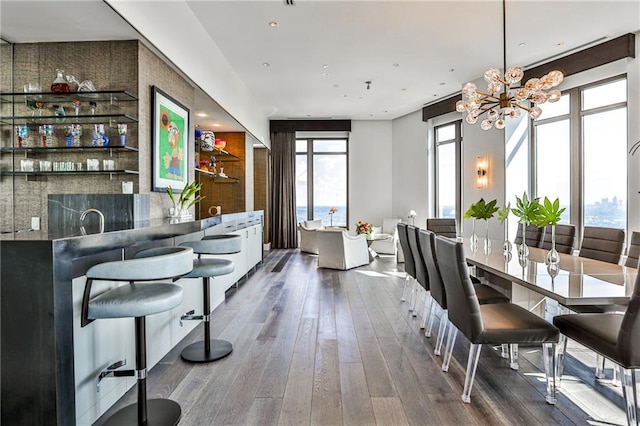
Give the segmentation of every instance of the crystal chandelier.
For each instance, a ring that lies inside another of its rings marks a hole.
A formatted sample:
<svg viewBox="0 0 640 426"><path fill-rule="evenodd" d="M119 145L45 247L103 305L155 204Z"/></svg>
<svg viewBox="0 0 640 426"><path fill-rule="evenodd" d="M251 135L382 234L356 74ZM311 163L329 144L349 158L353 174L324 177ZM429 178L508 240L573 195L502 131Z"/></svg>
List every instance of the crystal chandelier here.
<svg viewBox="0 0 640 426"><path fill-rule="evenodd" d="M537 120L543 111L536 105L548 102L557 102L561 96L560 90L552 89L562 83L564 77L562 72L556 70L552 71L540 78L532 78L522 85L521 81L524 75L522 67L513 66L507 69L506 64L506 23L505 0L503 0L503 68L505 75L501 76L499 68L491 68L484 73L484 79L488 83L486 92L478 90L476 84L469 82L464 85L462 91L462 99L456 103L456 111L467 113L465 120L469 124L475 124L482 114L486 113L486 118L482 120L480 125L483 130L488 130L495 126L496 129L505 129L505 117L516 118L521 115L522 110L526 111L531 119Z"/></svg>

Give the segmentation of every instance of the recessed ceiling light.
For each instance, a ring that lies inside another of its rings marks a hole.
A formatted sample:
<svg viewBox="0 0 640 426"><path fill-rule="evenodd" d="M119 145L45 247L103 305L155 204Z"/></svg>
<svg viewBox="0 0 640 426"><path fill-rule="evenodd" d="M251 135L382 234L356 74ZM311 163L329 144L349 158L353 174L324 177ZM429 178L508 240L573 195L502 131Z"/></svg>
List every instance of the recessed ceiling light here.
<svg viewBox="0 0 640 426"><path fill-rule="evenodd" d="M442 86L446 85L446 82L441 82L438 84Z"/></svg>
<svg viewBox="0 0 640 426"><path fill-rule="evenodd" d="M433 97L437 97L438 95L437 94L433 94Z"/></svg>
<svg viewBox="0 0 640 426"><path fill-rule="evenodd" d="M270 67L270 63L266 62L265 61L262 65L265 67Z"/></svg>
<svg viewBox="0 0 640 426"><path fill-rule="evenodd" d="M196 113L196 116L199 117L208 117L208 114L207 114L203 112Z"/></svg>
<svg viewBox="0 0 640 426"><path fill-rule="evenodd" d="M345 94L342 96L346 98L346 97L349 95Z"/></svg>
<svg viewBox="0 0 640 426"><path fill-rule="evenodd" d="M456 70L453 68L452 68L448 71L453 72Z"/></svg>
<svg viewBox="0 0 640 426"><path fill-rule="evenodd" d="M272 28L277 28L279 27L279 23L275 21L270 21L268 25Z"/></svg>
<svg viewBox="0 0 640 426"><path fill-rule="evenodd" d="M388 110L383 111L386 113L388 113Z"/></svg>
<svg viewBox="0 0 640 426"><path fill-rule="evenodd" d="M401 88L401 91L407 91L407 89L405 88Z"/></svg>
<svg viewBox="0 0 640 426"><path fill-rule="evenodd" d="M338 88L339 86L339 84L334 84L333 86L334 88Z"/></svg>
<svg viewBox="0 0 640 426"><path fill-rule="evenodd" d="M395 67L399 67L399 63L393 63L392 66Z"/></svg>
<svg viewBox="0 0 640 426"><path fill-rule="evenodd" d="M327 77L330 75L327 73L322 73L322 76Z"/></svg>
<svg viewBox="0 0 640 426"><path fill-rule="evenodd" d="M323 68L325 69L329 67L329 65L327 64L323 64L322 67Z"/></svg>
<svg viewBox="0 0 640 426"><path fill-rule="evenodd" d="M557 42L556 45L558 47L563 45L565 43L561 41L562 42Z"/></svg>
<svg viewBox="0 0 640 426"><path fill-rule="evenodd" d="M362 96L358 98L361 100L364 98Z"/></svg>
<svg viewBox="0 0 640 426"><path fill-rule="evenodd" d="M526 44L526 42L520 42L518 46L521 47L525 46Z"/></svg>
<svg viewBox="0 0 640 426"><path fill-rule="evenodd" d="M370 117L374 117L374 114L370 114Z"/></svg>
<svg viewBox="0 0 640 426"><path fill-rule="evenodd" d="M215 123L211 126L216 127L221 127L221 124L217 123Z"/></svg>

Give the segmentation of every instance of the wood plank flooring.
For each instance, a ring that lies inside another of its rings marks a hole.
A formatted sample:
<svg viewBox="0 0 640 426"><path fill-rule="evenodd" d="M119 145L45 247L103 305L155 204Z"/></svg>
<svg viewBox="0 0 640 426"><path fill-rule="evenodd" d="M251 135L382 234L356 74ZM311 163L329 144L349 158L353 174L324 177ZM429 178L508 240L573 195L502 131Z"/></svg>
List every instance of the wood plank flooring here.
<svg viewBox="0 0 640 426"><path fill-rule="evenodd" d="M226 301L212 313L212 337L230 340L234 346L233 354L212 364L188 364L179 355L183 347L202 338L201 325L148 373L148 396L170 398L181 404L182 412L181 425L542 425L626 424L621 391L606 381L595 380L592 370L579 361L589 358L582 348L572 347L577 356L568 356L557 406L546 405L541 350L537 347L521 347L520 352L520 371L512 371L494 348L483 347L470 403L462 404L461 397L469 345L464 337L458 336L449 373L440 371L441 359L433 354L438 323L434 324L434 337L427 339L419 328L421 316L413 317L408 311L408 303L400 302L404 280L403 268L390 257L379 257L369 265L348 271L317 269L317 257L294 250L274 250L267 255L263 264L227 294ZM117 409L135 402L136 392L134 387L95 424L100 425ZM418 300L420 314L423 300Z"/></svg>

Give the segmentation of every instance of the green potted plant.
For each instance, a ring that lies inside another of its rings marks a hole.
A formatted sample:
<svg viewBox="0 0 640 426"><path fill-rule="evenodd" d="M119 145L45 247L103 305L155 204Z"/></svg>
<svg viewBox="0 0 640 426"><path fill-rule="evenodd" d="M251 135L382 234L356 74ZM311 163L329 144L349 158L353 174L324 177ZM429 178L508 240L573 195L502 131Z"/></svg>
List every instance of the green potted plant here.
<svg viewBox="0 0 640 426"><path fill-rule="evenodd" d="M509 201L506 205L499 209L497 213L499 222L504 225L504 232L505 238L503 244L503 254L507 255L507 254L511 255L512 245L508 237L508 217L511 210L511 205Z"/></svg>
<svg viewBox="0 0 640 426"><path fill-rule="evenodd" d="M565 208L560 208L560 202L558 197L552 203L546 196L543 202L539 207L539 212L535 224L541 228L551 224L552 237L551 238L552 246L546 257L546 263L549 265L554 265L558 264L560 260L559 255L555 248L555 227L560 222L562 213L567 209Z"/></svg>
<svg viewBox="0 0 640 426"><path fill-rule="evenodd" d="M530 200L524 191L522 198L516 197L516 207L511 209L512 213L519 218L519 223L522 224L522 243L518 248L518 254L520 258L526 258L529 254L529 250L526 244L526 228L529 224L537 222L540 208L539 199L535 198Z"/></svg>
<svg viewBox="0 0 640 426"><path fill-rule="evenodd" d="M186 185L182 190L177 198L171 187L167 187L166 191L173 205L171 216L174 217L187 218L191 216L188 211L195 203L199 202L206 197L199 195L202 185L195 182L195 181Z"/></svg>
<svg viewBox="0 0 640 426"><path fill-rule="evenodd" d="M466 219L473 218L473 227L471 239L471 245L470 247L472 251L477 251L477 235L475 231L475 220L479 219L487 221L493 217L498 210L496 206L497 202L495 199L487 203L482 197L478 202L471 204L467 211L465 213L464 218ZM491 247L491 242L488 233L488 222L486 222L486 233L484 245L485 254L489 254Z"/></svg>

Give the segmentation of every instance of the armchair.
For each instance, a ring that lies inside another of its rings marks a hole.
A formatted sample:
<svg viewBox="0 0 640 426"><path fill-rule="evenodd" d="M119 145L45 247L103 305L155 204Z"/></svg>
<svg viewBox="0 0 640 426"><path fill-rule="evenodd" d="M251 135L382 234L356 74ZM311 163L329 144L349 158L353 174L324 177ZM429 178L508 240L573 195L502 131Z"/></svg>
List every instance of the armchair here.
<svg viewBox="0 0 640 426"><path fill-rule="evenodd" d="M316 231L320 229L324 229L322 224L322 220L314 220L310 221L305 221L300 223L300 247L301 251L313 254L318 254L318 247L317 240Z"/></svg>
<svg viewBox="0 0 640 426"><path fill-rule="evenodd" d="M374 226L374 234L379 235L385 235L389 237L388 239L374 241L371 245L371 248L376 252L380 254L385 254L396 255L397 251L398 239L397 225L402 219L390 218L384 218L381 228Z"/></svg>
<svg viewBox="0 0 640 426"><path fill-rule="evenodd" d="M348 235L345 231L316 230L318 249L318 267L345 270L364 265L369 264L369 252L365 234L353 236Z"/></svg>

